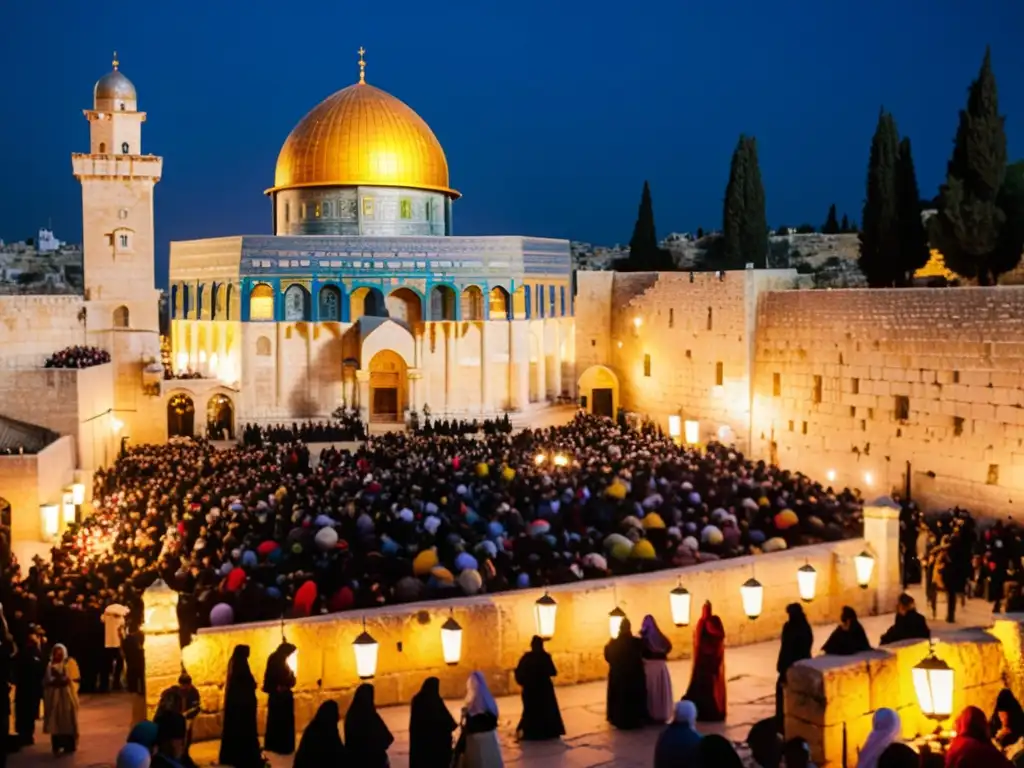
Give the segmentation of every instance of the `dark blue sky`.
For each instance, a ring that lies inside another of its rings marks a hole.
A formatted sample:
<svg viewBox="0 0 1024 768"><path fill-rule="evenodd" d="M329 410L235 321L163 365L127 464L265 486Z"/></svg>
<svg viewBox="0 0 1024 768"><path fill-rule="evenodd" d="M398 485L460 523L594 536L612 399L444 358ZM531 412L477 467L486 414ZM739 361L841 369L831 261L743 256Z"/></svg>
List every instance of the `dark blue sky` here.
<svg viewBox="0 0 1024 768"><path fill-rule="evenodd" d="M272 184L276 154L291 128L321 99L358 79L356 48L366 46L369 81L408 102L430 124L447 152L453 186L465 195L454 207L457 234L531 234L611 243L629 241L643 179L651 181L659 234L719 226L731 152L741 131L757 136L770 224L822 223L830 201L859 221L869 143L880 105L893 111L901 133L912 138L922 195L932 195L943 175L959 110L987 43L991 43L1012 160L1024 156L1024 4L1017 0L725 0L721 2L565 0L315 3L193 1L110 4L58 1L10 3L0 13L0 70L5 73L0 143L6 150L0 181L0 238L24 238L51 217L59 237L80 240L80 189L71 174L69 153L88 150L88 127L79 110L90 106L93 81L108 71L113 48L139 91L140 108L148 112L142 146L166 159L156 198L158 281L164 283L168 240L270 231L270 206L261 191Z"/></svg>

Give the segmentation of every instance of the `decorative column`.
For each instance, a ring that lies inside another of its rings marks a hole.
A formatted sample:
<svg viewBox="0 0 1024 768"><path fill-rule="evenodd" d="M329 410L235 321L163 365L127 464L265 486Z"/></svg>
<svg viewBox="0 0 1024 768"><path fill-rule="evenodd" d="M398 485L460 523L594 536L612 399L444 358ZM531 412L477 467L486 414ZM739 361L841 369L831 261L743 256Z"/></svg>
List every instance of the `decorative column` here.
<svg viewBox="0 0 1024 768"><path fill-rule="evenodd" d="M282 323L274 321L276 335L274 352L275 364L275 405L280 407L282 397L283 384L282 380L284 368L281 349L283 333L282 332Z"/></svg>
<svg viewBox="0 0 1024 768"><path fill-rule="evenodd" d="M358 388L357 404L359 409L360 419L365 423L369 423L370 411L370 372L366 370L357 370L356 374L357 390Z"/></svg>
<svg viewBox="0 0 1024 768"><path fill-rule="evenodd" d="M188 368L192 371L199 371L198 344L198 325L196 321L189 321L189 361Z"/></svg>
<svg viewBox="0 0 1024 768"><path fill-rule="evenodd" d="M143 594L144 614L143 630L145 637L145 698L139 696L139 706L133 706L133 723L145 719L155 713L162 692L172 685L176 685L182 669L182 660L177 613L178 594L158 578Z"/></svg>
<svg viewBox="0 0 1024 768"><path fill-rule="evenodd" d="M529 376L530 372L529 321L511 321L509 325L509 354L511 382L510 387L510 398L511 406L515 409L521 411L527 408L529 403Z"/></svg>
<svg viewBox="0 0 1024 768"><path fill-rule="evenodd" d="M546 342L545 325L543 320L538 321L541 330L537 366L537 382L538 402L546 405L547 397L546 374Z"/></svg>
<svg viewBox="0 0 1024 768"><path fill-rule="evenodd" d="M445 369L446 373L445 382L445 412L450 414L455 404L455 375L457 348L457 322L446 322L448 334L446 341Z"/></svg>
<svg viewBox="0 0 1024 768"><path fill-rule="evenodd" d="M489 346L487 342L487 337L490 323L484 320L481 324L480 366L481 392L480 412L483 414L494 410L492 402L491 369L489 354Z"/></svg>
<svg viewBox="0 0 1024 768"><path fill-rule="evenodd" d="M864 506L864 536L870 552L876 559L872 579L876 594L875 613L892 611L897 598L902 591L900 576L900 548L899 544L900 522L900 507L889 496L883 496Z"/></svg>
<svg viewBox="0 0 1024 768"><path fill-rule="evenodd" d="M562 395L562 370L561 347L561 328L559 320L555 318L552 322L554 344L552 357L553 359L553 394L556 399Z"/></svg>
<svg viewBox="0 0 1024 768"><path fill-rule="evenodd" d="M408 370L409 388L409 402L408 407L411 412L418 412L422 405L422 395L421 391L422 371L416 367Z"/></svg>

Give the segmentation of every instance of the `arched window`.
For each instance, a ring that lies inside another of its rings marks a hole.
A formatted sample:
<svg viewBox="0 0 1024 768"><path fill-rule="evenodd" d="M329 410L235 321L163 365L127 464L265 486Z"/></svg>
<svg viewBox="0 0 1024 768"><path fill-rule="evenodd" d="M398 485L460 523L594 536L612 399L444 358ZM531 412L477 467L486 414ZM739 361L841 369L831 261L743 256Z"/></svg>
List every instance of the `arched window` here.
<svg viewBox="0 0 1024 768"><path fill-rule="evenodd" d="M456 319L455 295L453 290L450 286L444 285L439 285L432 288L430 296L430 319L433 321L452 321Z"/></svg>
<svg viewBox="0 0 1024 768"><path fill-rule="evenodd" d="M122 154L129 154L129 146L128 142L123 142L121 146L122 150Z"/></svg>
<svg viewBox="0 0 1024 768"><path fill-rule="evenodd" d="M256 345L256 354L259 356L271 356L271 342L269 338L265 336L261 336L257 338Z"/></svg>
<svg viewBox="0 0 1024 768"><path fill-rule="evenodd" d="M465 321L474 321L484 319L483 302L483 295L481 290L478 286L471 285L464 289L462 293L462 314L461 319Z"/></svg>
<svg viewBox="0 0 1024 768"><path fill-rule="evenodd" d="M102 141L99 145L99 154L106 154L106 144Z"/></svg>
<svg viewBox="0 0 1024 768"><path fill-rule="evenodd" d="M227 284L225 287L225 303L226 313L224 318L230 320L237 320L237 309L235 299L235 286L231 284Z"/></svg>
<svg viewBox="0 0 1024 768"><path fill-rule="evenodd" d="M130 317L128 308L122 305L116 308L113 313L113 328L128 328L130 323Z"/></svg>
<svg viewBox="0 0 1024 768"><path fill-rule="evenodd" d="M508 293L502 286L498 286L491 289L489 296L489 319L496 320L505 320L510 318L509 311L510 298Z"/></svg>
<svg viewBox="0 0 1024 768"><path fill-rule="evenodd" d="M171 307L171 315L172 319L181 319L181 292L180 287L176 284L170 285L171 299L170 303Z"/></svg>
<svg viewBox="0 0 1024 768"><path fill-rule="evenodd" d="M310 299L308 291L302 286L297 284L293 284L286 290L284 298L285 302L285 321L302 321L310 319Z"/></svg>
<svg viewBox="0 0 1024 768"><path fill-rule="evenodd" d="M336 287L328 285L321 288L319 292L319 303L318 308L319 320L324 321L340 321L341 317L340 312L340 291Z"/></svg>
<svg viewBox="0 0 1024 768"><path fill-rule="evenodd" d="M560 287L560 301L561 315L564 316L566 315L566 288L564 285Z"/></svg>
<svg viewBox="0 0 1024 768"><path fill-rule="evenodd" d="M322 216L325 218L331 218L331 213L332 207L330 201L324 201L322 204Z"/></svg>
<svg viewBox="0 0 1024 768"><path fill-rule="evenodd" d="M213 308L213 304L211 294L211 286L208 284L203 284L199 286L199 304L198 308L197 319L206 320L211 319L211 313Z"/></svg>
<svg viewBox="0 0 1024 768"><path fill-rule="evenodd" d="M274 320L274 292L271 286L264 284L259 284L252 287L249 298L249 314L250 320L257 321L270 321Z"/></svg>

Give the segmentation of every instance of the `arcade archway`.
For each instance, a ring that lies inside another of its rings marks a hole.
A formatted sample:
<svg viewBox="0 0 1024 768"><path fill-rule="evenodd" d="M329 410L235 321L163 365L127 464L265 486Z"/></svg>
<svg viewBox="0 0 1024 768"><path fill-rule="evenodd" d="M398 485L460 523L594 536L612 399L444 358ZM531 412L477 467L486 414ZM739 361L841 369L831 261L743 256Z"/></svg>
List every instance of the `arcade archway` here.
<svg viewBox="0 0 1024 768"><path fill-rule="evenodd" d="M211 396L207 408L207 433L212 440L234 440L234 417L233 404L230 398L226 395L218 393Z"/></svg>
<svg viewBox="0 0 1024 768"><path fill-rule="evenodd" d="M595 415L615 418L619 405L619 382L615 373L605 366L595 365L586 369L578 380L578 390L580 401L580 407L587 412Z"/></svg>
<svg viewBox="0 0 1024 768"><path fill-rule="evenodd" d="M195 409L193 399L184 393L176 393L169 399L167 407L167 430L169 438L179 436L194 437L194 427Z"/></svg>
<svg viewBox="0 0 1024 768"><path fill-rule="evenodd" d="M401 422L407 401L407 367L402 357L392 350L381 350L374 355L369 364L370 380L370 389L369 416L371 421L384 422Z"/></svg>

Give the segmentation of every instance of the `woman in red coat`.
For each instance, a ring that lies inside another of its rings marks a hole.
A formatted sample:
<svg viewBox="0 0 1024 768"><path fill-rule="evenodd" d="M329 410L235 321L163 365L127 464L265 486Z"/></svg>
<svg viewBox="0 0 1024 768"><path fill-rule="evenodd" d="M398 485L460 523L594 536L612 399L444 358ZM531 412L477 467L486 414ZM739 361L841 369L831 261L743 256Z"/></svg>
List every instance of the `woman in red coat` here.
<svg viewBox="0 0 1024 768"><path fill-rule="evenodd" d="M947 752L945 764L946 768L1013 768L1011 764L993 744L990 736L987 717L978 707L968 706L963 710L956 723L957 735Z"/></svg>
<svg viewBox="0 0 1024 768"><path fill-rule="evenodd" d="M684 698L697 705L698 721L711 722L720 722L726 719L726 681L724 663L724 650L725 632L720 618L713 614L711 604L708 600L703 607L702 615L695 628L693 662L690 684Z"/></svg>

